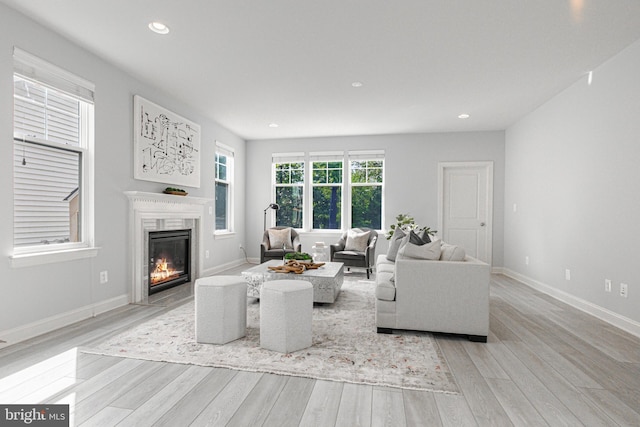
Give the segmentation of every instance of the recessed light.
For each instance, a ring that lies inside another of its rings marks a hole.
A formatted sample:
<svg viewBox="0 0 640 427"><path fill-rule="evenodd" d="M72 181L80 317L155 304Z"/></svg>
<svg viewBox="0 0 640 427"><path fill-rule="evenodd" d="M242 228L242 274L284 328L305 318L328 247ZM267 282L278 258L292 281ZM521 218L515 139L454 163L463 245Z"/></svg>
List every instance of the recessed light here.
<svg viewBox="0 0 640 427"><path fill-rule="evenodd" d="M359 81L355 81L351 83L352 87L357 88L362 87L363 85L363 83Z"/></svg>
<svg viewBox="0 0 640 427"><path fill-rule="evenodd" d="M468 114L461 114L457 117L460 119L466 119L470 117L470 115Z"/></svg>
<svg viewBox="0 0 640 427"><path fill-rule="evenodd" d="M270 123L268 126L271 128L276 128L280 126L276 123Z"/></svg>
<svg viewBox="0 0 640 427"><path fill-rule="evenodd" d="M148 28L152 31L158 34L168 34L169 32L169 28L164 24L160 22L155 21L148 24Z"/></svg>

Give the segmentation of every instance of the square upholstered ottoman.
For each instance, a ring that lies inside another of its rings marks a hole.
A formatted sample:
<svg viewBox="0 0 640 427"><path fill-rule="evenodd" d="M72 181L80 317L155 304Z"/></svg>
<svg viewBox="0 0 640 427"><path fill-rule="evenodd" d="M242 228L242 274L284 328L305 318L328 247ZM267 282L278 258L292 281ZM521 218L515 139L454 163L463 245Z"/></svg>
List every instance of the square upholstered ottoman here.
<svg viewBox="0 0 640 427"><path fill-rule="evenodd" d="M299 280L276 280L265 282L262 287L260 305L260 347L283 353L289 353L312 346L312 322L313 300L313 287L311 283Z"/></svg>
<svg viewBox="0 0 640 427"><path fill-rule="evenodd" d="M195 323L196 341L200 343L223 344L244 337L246 333L247 309L247 284L241 276L211 276L197 279L195 285Z"/></svg>

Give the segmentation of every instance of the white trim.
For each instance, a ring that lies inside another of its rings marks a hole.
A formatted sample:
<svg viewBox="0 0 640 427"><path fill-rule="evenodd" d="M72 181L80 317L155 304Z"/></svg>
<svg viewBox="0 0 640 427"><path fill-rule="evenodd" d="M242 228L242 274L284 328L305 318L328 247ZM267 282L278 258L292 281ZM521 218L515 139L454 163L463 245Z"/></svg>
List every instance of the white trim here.
<svg viewBox="0 0 640 427"><path fill-rule="evenodd" d="M234 148L233 148L218 141L215 141L215 150L217 153L222 154L228 157L234 157L235 153Z"/></svg>
<svg viewBox="0 0 640 427"><path fill-rule="evenodd" d="M632 319L623 316L590 302L543 283L511 270L507 268L503 268L503 274L508 277L518 281L538 291L548 295L577 309L582 311L629 333L640 338L640 323Z"/></svg>
<svg viewBox="0 0 640 427"><path fill-rule="evenodd" d="M14 70L19 74L25 77L38 80L44 84L48 85L89 102L94 103L93 97L95 90L95 84L66 70L52 64L15 46L13 52L14 66Z"/></svg>
<svg viewBox="0 0 640 427"><path fill-rule="evenodd" d="M444 228L443 224L444 220L444 171L448 168L486 168L487 174L487 204L486 208L487 212L486 226L487 230L487 239L486 244L487 262L490 266L492 264L493 242L493 202L494 198L493 189L493 177L494 173L493 169L494 161L471 161L467 162L438 162L438 231L444 240Z"/></svg>
<svg viewBox="0 0 640 427"><path fill-rule="evenodd" d="M81 259L91 258L97 256L100 247L86 247L88 248L73 249L57 251L41 252L37 253L15 254L9 257L12 268L17 268L34 266L38 265L63 262Z"/></svg>
<svg viewBox="0 0 640 427"><path fill-rule="evenodd" d="M49 332L56 330L82 320L84 320L128 304L128 295L125 294L103 301L95 303L73 310L55 315L32 323L8 330L0 331L0 340L7 343L0 342L0 348L6 347Z"/></svg>
<svg viewBox="0 0 640 427"><path fill-rule="evenodd" d="M212 234L214 234L214 240L221 240L228 239L232 238L236 236L236 232L234 232L223 230L219 230L221 231L216 231Z"/></svg>
<svg viewBox="0 0 640 427"><path fill-rule="evenodd" d="M202 275L199 277L204 277L214 275L233 268L237 267L246 263L245 259L241 258L236 260L207 269L202 271Z"/></svg>

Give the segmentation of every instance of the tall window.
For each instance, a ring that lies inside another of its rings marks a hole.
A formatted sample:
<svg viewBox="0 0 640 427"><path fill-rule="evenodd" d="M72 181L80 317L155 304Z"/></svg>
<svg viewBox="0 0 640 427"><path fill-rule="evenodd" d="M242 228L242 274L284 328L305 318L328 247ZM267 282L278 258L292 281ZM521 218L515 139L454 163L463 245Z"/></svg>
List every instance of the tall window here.
<svg viewBox="0 0 640 427"><path fill-rule="evenodd" d="M224 146L216 142L215 165L215 232L232 231L232 198L231 187L232 183L233 153L231 149Z"/></svg>
<svg viewBox="0 0 640 427"><path fill-rule="evenodd" d="M326 161L312 161L312 201L313 229L341 229L342 190L343 176L343 160L328 160Z"/></svg>
<svg viewBox="0 0 640 427"><path fill-rule="evenodd" d="M276 213L276 226L289 226L295 228L303 228L304 181L304 162L302 159L294 161L286 161L292 159L279 160L274 158L274 162L275 202L280 206Z"/></svg>
<svg viewBox="0 0 640 427"><path fill-rule="evenodd" d="M351 227L366 227L378 230L382 228L383 206L384 160L381 158L366 159L359 155L350 156L351 210Z"/></svg>
<svg viewBox="0 0 640 427"><path fill-rule="evenodd" d="M92 243L92 220L89 216L91 195L92 169L90 151L93 145L93 86L83 81L81 85L73 82L80 79L16 48L14 55L14 158L13 165L14 187L14 254L42 252L88 246Z"/></svg>

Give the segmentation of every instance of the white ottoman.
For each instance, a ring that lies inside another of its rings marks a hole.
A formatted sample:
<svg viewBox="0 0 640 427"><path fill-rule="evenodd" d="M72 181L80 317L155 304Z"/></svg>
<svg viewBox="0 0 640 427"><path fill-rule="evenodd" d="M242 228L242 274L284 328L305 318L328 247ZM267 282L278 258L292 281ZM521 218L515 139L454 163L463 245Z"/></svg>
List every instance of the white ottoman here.
<svg viewBox="0 0 640 427"><path fill-rule="evenodd" d="M289 353L312 346L312 321L313 299L313 287L310 282L298 280L276 280L265 282L262 287L260 303L260 347L283 353Z"/></svg>
<svg viewBox="0 0 640 427"><path fill-rule="evenodd" d="M195 285L195 327L196 341L200 343L223 344L243 337L246 333L247 311L247 284L241 276L211 276L197 279Z"/></svg>

